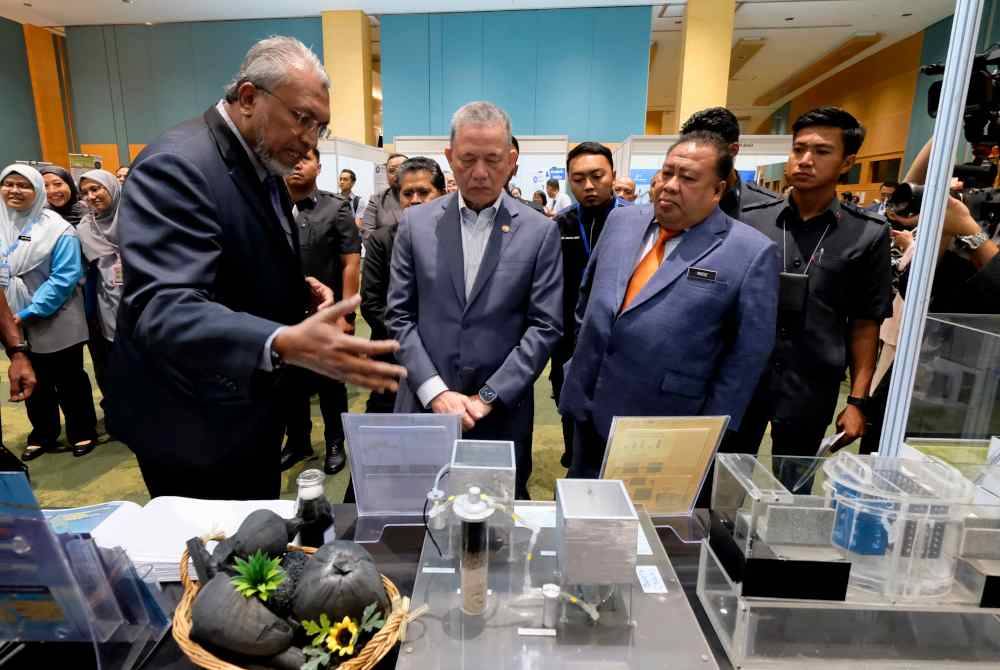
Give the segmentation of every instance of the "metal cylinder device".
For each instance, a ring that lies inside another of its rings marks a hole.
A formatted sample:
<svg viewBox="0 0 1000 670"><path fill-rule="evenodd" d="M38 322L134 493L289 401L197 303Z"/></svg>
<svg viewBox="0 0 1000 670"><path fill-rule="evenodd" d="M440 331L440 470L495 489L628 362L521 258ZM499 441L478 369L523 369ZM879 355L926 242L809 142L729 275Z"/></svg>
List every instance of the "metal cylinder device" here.
<svg viewBox="0 0 1000 670"><path fill-rule="evenodd" d="M541 590L544 601L543 608L543 617L542 626L546 628L556 628L559 616L560 608L560 595L561 589L557 584L549 583L543 585Z"/></svg>
<svg viewBox="0 0 1000 670"><path fill-rule="evenodd" d="M488 588L488 550L489 528L488 521L495 510L483 498L479 487L471 486L467 493L456 498L454 505L455 516L461 521L461 543L460 572L462 603L462 610L466 615L479 616L485 612Z"/></svg>

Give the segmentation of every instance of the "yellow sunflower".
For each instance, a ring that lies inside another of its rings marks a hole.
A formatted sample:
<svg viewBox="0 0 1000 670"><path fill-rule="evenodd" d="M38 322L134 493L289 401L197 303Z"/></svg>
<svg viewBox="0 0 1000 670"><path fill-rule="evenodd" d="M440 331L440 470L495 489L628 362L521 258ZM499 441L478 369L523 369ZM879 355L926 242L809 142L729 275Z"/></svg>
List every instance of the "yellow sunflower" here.
<svg viewBox="0 0 1000 670"><path fill-rule="evenodd" d="M330 633L327 637L327 645L331 652L338 652L340 656L349 655L354 655L354 646L357 641L359 630L357 625L349 617L345 616L341 622L336 624L330 629Z"/></svg>

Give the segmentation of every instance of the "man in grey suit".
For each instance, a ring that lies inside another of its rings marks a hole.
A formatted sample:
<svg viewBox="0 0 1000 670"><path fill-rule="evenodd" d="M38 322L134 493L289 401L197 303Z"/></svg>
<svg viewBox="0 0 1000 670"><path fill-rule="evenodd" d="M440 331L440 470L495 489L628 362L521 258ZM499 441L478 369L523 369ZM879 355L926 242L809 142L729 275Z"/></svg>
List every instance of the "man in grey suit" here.
<svg viewBox="0 0 1000 670"><path fill-rule="evenodd" d="M403 162L408 159L406 155L394 153L388 157L384 167L389 185L383 190L372 195L369 200L362 220L361 233L364 240L376 229L396 225L400 222L402 215L402 208L399 197L400 184L398 178L398 172Z"/></svg>
<svg viewBox="0 0 1000 670"><path fill-rule="evenodd" d="M777 308L779 261L776 245L761 233L725 215L718 207L734 163L726 142L717 134L700 131L683 136L669 151L652 196L653 205L614 209L585 270L576 312L579 329L576 349L567 366L559 410L577 421L569 477L596 477L599 473L613 416L730 415L730 428L737 428L774 345Z"/></svg>
<svg viewBox="0 0 1000 670"><path fill-rule="evenodd" d="M459 188L458 192L406 210L398 230L391 266L386 318L388 329L401 343L396 359L407 369L408 381L400 386L394 411L461 414L466 439L514 440L517 464L516 497L528 498L527 482L531 472L531 443L533 416L533 383L540 374L562 332L562 262L559 231L554 222L502 191L516 161L508 115L490 102L472 102L457 110L452 120L450 145L445 151Z"/></svg>

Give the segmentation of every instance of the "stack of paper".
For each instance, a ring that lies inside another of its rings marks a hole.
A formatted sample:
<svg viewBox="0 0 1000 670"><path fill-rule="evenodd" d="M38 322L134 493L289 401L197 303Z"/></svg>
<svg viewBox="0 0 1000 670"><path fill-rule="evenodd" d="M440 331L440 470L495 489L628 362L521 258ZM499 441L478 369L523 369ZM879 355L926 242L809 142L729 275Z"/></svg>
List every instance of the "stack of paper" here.
<svg viewBox="0 0 1000 670"><path fill-rule="evenodd" d="M294 500L248 501L218 501L166 496L154 499L143 508L130 504L122 505L91 531L96 542L101 547L122 547L127 553L141 576L149 574L162 582L179 581L179 563L187 541L193 537L207 537L220 533L229 536L235 533L244 519L257 509L269 509L286 519L294 516L295 504Z"/></svg>

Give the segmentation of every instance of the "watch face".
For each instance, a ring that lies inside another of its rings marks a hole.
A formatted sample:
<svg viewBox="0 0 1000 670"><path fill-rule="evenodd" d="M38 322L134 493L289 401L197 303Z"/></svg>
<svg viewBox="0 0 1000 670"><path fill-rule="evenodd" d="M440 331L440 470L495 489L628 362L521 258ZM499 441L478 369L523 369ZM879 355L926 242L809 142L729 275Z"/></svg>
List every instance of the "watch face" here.
<svg viewBox="0 0 1000 670"><path fill-rule="evenodd" d="M496 392L492 389L485 385L479 392L479 396L482 401L487 404L490 404L496 400L497 396Z"/></svg>

